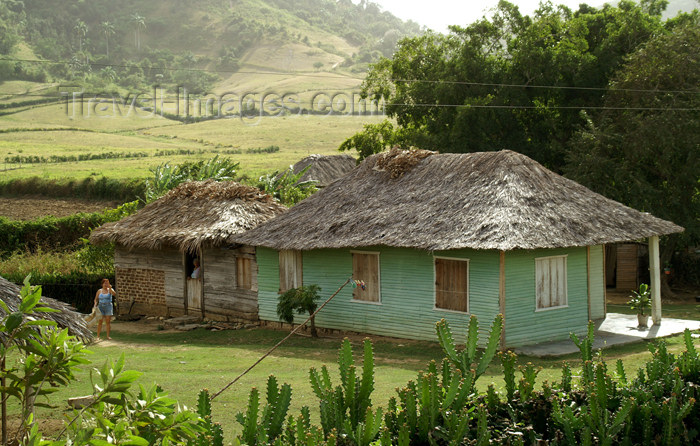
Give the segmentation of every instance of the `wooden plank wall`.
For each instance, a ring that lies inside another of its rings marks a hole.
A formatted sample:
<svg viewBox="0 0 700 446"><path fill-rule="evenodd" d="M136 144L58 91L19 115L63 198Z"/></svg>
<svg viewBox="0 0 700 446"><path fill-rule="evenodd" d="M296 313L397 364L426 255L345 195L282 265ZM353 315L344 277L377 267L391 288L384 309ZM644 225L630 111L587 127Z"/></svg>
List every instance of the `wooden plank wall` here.
<svg viewBox="0 0 700 446"><path fill-rule="evenodd" d="M255 259L255 249L251 247L242 247L237 249L217 248L204 248L202 253L203 261L203 286L205 317L216 320L231 321L258 321L257 284L257 265ZM238 256L250 259L250 271L251 289L238 287L236 269Z"/></svg>
<svg viewBox="0 0 700 446"><path fill-rule="evenodd" d="M590 247L589 291L590 299L590 306L589 317L593 320L601 319L605 317L605 296L604 269L604 247L601 245Z"/></svg>
<svg viewBox="0 0 700 446"><path fill-rule="evenodd" d="M381 304L369 303L353 299L353 288L348 285L317 315L316 324L321 327L412 339L436 340L435 323L443 318L449 322L457 342L463 342L470 315L462 312L435 309L435 282L433 253L418 250L381 247L368 247L367 251L379 252L381 281L380 286ZM434 255L470 259L469 286L470 311L478 316L482 335L489 329L491 322L499 311L499 251L456 250L447 252L435 252ZM346 249L303 251L303 279L305 285L318 284L321 288L321 295L324 300L332 294L351 276L353 270L351 250ZM278 301L279 279L279 257L277 251L259 247L257 251L260 316L261 320L279 321L276 310ZM303 315L296 318L298 324L304 320Z"/></svg>
<svg viewBox="0 0 700 446"><path fill-rule="evenodd" d="M623 291L627 292L638 288L638 245L631 243L617 244L616 282L616 286L617 290Z"/></svg>
<svg viewBox="0 0 700 446"><path fill-rule="evenodd" d="M506 313L505 321L507 347L514 347L548 341L569 339L569 332L585 334L588 320L588 294L587 255L585 247L563 249L519 250L506 252L505 259L506 281ZM567 254L566 266L567 306L537 311L535 275L535 258Z"/></svg>

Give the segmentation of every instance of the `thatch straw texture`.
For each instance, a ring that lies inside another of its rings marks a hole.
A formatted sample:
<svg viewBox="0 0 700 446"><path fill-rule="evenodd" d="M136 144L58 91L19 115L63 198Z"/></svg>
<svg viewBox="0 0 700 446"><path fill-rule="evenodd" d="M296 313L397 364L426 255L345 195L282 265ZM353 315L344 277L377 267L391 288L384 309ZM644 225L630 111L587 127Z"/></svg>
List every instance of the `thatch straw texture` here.
<svg viewBox="0 0 700 446"><path fill-rule="evenodd" d="M59 312L35 313L34 317L56 322L59 328L67 328L70 334L80 339L84 342L90 342L93 338L92 332L88 328L83 318L83 315L77 312L67 304L47 297L42 297L39 305L59 310ZM19 308L20 301L20 288L16 285L0 277L0 298L9 308L13 312ZM4 310L0 307L0 317L6 317Z"/></svg>
<svg viewBox="0 0 700 446"><path fill-rule="evenodd" d="M630 208L593 192L579 184L556 174L526 156L507 151L464 154L425 154L394 151L369 157L354 171L298 204L285 214L233 239L240 243L279 249L308 250L322 248L343 248L382 245L430 250L444 250L464 248L505 250L585 246L632 240L682 231L682 227ZM384 167L394 165L389 171Z"/></svg>
<svg viewBox="0 0 700 446"><path fill-rule="evenodd" d="M318 154L313 154L297 162L293 167L293 172L297 174L307 167L310 167L302 176L299 181L316 181L318 187L325 187L337 179L345 175L354 169L357 164L355 158L349 155L336 155L326 156Z"/></svg>
<svg viewBox="0 0 700 446"><path fill-rule="evenodd" d="M210 180L202 182L187 182L174 189L161 198L151 203L136 213L117 222L108 223L94 230L89 239L94 243L113 242L131 248L159 249L163 247L174 247L180 250L195 253L203 246L219 246L227 242L229 236L252 228L287 209L270 196L253 187L245 186L235 182L217 182Z"/></svg>

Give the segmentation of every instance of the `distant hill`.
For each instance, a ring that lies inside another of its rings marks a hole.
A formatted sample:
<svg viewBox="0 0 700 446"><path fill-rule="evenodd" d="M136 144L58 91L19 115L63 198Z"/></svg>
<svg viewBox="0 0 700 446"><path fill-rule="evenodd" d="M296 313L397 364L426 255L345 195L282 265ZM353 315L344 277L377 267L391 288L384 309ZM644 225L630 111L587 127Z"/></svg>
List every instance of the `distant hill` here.
<svg viewBox="0 0 700 446"><path fill-rule="evenodd" d="M169 82L188 86L192 90L205 90L217 85L229 86L247 81L248 76L235 76L238 71L315 72L334 72L355 79L361 78L368 64L383 56L391 55L399 38L421 32L419 24L401 20L372 3L363 1L358 6L347 0L92 0L0 0L0 58L30 59L37 58L64 63L40 64L25 62L1 63L0 79L18 78L39 81L71 79L84 80L99 84L116 83L126 88Z"/></svg>

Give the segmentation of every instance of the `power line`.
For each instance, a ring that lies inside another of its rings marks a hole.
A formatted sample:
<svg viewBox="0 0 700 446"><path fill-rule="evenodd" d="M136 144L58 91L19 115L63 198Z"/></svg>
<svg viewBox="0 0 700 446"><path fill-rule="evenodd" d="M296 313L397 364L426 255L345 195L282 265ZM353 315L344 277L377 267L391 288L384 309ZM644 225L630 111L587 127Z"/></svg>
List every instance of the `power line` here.
<svg viewBox="0 0 700 446"><path fill-rule="evenodd" d="M585 87L567 86L528 84L496 83L481 82L419 79L387 79L395 83L421 83L436 84L514 88L544 89L567 90L628 92L663 94L700 94L699 90L672 90L640 89L597 87ZM345 75L326 73L291 72L247 70L223 70L196 68L151 67L147 67L147 69L158 71L201 72L235 74L233 73L284 76L290 75L304 77L329 78L347 79L352 77ZM0 61L37 63L57 65L83 64L79 62L43 60L33 59L1 58ZM109 64L93 62L89 62L85 64L95 67L136 68L144 68L135 64Z"/></svg>

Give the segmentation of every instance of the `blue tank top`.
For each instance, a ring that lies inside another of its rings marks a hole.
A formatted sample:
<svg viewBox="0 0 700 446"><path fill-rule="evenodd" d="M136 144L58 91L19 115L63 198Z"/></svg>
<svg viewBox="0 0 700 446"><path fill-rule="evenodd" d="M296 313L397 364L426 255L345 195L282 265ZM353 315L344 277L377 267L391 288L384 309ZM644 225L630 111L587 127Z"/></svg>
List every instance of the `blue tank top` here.
<svg viewBox="0 0 700 446"><path fill-rule="evenodd" d="M112 297L111 293L103 294L101 293L98 295L99 303L103 304L110 303L111 303L112 299Z"/></svg>

